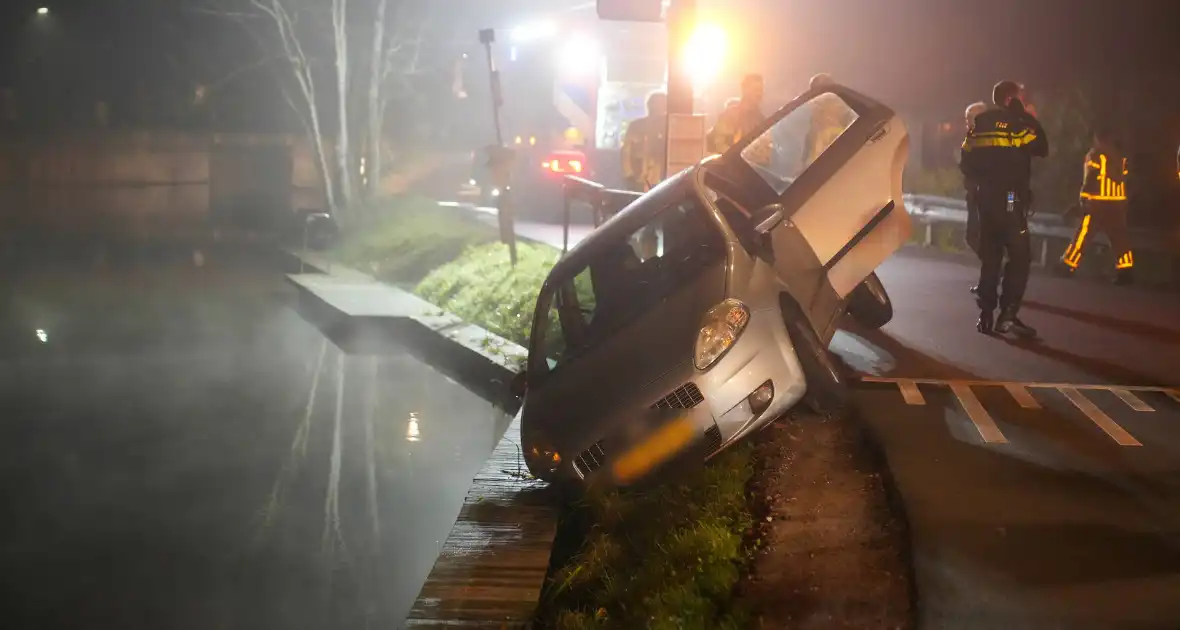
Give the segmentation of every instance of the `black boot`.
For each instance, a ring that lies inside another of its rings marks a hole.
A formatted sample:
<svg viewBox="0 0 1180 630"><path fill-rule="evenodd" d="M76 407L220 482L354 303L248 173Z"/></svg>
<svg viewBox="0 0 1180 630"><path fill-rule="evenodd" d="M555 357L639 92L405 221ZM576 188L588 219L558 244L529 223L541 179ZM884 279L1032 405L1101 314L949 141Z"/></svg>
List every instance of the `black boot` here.
<svg viewBox="0 0 1180 630"><path fill-rule="evenodd" d="M993 311L989 309L990 310L981 310L979 318L977 322L977 331L983 334L990 335L994 333L994 316Z"/></svg>
<svg viewBox="0 0 1180 630"><path fill-rule="evenodd" d="M1015 311L1011 309L1004 309L1001 313L995 325L995 331L1002 333L1012 333L1020 337L1037 337L1037 331L1020 320L1016 315Z"/></svg>

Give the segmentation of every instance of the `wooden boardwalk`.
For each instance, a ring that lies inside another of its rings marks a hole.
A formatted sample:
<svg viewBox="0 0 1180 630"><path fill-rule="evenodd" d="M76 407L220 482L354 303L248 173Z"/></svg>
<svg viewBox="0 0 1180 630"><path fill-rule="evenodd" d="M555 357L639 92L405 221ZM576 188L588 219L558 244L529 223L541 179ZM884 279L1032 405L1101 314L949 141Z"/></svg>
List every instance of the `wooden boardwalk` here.
<svg viewBox="0 0 1180 630"><path fill-rule="evenodd" d="M547 571L552 546L556 532L557 514L551 496L537 484L523 479L525 472L519 446L519 415L510 425L488 461L473 482L457 520L405 623L406 629L455 628L522 629L531 627Z"/></svg>

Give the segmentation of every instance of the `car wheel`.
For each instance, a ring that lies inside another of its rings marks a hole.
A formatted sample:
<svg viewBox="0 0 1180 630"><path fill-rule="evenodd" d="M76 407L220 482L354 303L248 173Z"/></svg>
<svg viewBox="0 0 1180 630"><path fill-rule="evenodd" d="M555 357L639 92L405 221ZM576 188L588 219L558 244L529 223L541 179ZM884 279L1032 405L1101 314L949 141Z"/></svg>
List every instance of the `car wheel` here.
<svg viewBox="0 0 1180 630"><path fill-rule="evenodd" d="M852 291L849 297L847 312L851 315L858 324L870 329L879 329L892 320L893 308L889 297L878 276L874 272Z"/></svg>
<svg viewBox="0 0 1180 630"><path fill-rule="evenodd" d="M783 294L780 299L784 323L803 371L806 382L806 392L803 398L804 403L815 412L822 414L835 413L845 408L850 398L850 391L840 368L808 319L805 313L795 300L787 294Z"/></svg>

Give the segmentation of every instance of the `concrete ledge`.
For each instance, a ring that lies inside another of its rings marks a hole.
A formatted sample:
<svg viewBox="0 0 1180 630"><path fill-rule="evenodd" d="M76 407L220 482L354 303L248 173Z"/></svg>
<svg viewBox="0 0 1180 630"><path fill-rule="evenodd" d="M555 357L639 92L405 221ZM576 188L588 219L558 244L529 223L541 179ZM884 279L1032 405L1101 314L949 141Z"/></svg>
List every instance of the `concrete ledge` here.
<svg viewBox="0 0 1180 630"><path fill-rule="evenodd" d="M515 411L515 401L508 395L508 384L527 357L527 350L515 343L469 323L406 291L383 283L365 273L331 261L321 254L287 249L285 253L291 261L287 269L302 267L303 273L288 273L288 280L298 291L300 309L325 331L352 342L355 352L366 353L362 339L366 334L387 332L411 350L477 393L511 413Z"/></svg>

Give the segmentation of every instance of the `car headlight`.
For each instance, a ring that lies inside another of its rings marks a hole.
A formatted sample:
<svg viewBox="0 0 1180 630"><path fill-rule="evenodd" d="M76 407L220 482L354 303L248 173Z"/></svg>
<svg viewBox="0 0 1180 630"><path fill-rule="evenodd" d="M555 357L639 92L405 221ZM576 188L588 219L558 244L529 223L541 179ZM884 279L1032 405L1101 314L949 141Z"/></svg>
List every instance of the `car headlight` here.
<svg viewBox="0 0 1180 630"><path fill-rule="evenodd" d="M736 341L748 323L750 315L747 307L741 302L735 299L727 299L708 311L703 320L694 348L694 365L699 370L706 369L719 360Z"/></svg>

